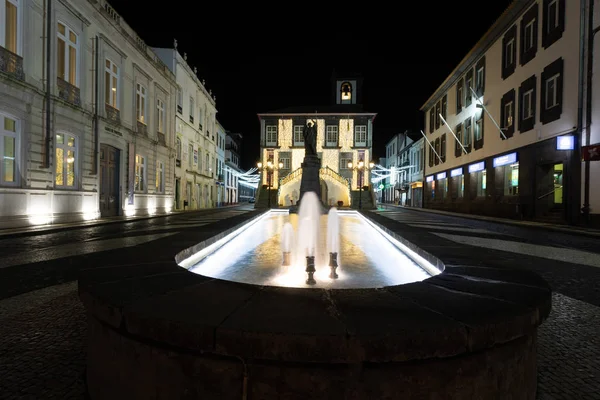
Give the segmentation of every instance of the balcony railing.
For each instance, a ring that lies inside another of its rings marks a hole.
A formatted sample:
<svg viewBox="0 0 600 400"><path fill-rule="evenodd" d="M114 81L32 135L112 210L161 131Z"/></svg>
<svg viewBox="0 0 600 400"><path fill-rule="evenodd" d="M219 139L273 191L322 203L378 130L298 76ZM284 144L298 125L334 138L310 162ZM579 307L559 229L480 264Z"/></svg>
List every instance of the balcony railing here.
<svg viewBox="0 0 600 400"><path fill-rule="evenodd" d="M138 119L137 124L137 130L138 134L145 136L147 136L147 125L142 122L141 123Z"/></svg>
<svg viewBox="0 0 600 400"><path fill-rule="evenodd" d="M81 106L80 89L66 81L61 78L57 78L58 95L62 99L68 102L77 106Z"/></svg>
<svg viewBox="0 0 600 400"><path fill-rule="evenodd" d="M23 58L14 53L0 46L0 71L8 74L19 80L24 81Z"/></svg>
<svg viewBox="0 0 600 400"><path fill-rule="evenodd" d="M110 121L117 123L121 122L120 121L120 111L110 105L105 103L105 108L106 118Z"/></svg>

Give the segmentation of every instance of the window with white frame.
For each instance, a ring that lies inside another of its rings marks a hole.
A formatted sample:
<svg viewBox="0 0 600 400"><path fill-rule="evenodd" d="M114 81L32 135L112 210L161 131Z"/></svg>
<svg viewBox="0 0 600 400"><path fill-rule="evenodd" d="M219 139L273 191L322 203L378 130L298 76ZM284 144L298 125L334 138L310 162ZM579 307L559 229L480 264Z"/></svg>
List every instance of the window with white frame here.
<svg viewBox="0 0 600 400"><path fill-rule="evenodd" d="M193 161L194 151L193 146L194 145L190 144L188 146L188 166L189 170L192 170L193 168Z"/></svg>
<svg viewBox="0 0 600 400"><path fill-rule="evenodd" d="M293 128L293 136L294 146L300 146L304 144L304 138L303 134L304 126L300 125L295 125Z"/></svg>
<svg viewBox="0 0 600 400"><path fill-rule="evenodd" d="M63 187L74 188L76 185L77 146L77 141L75 136L67 133L57 133L55 139L55 185L58 187Z"/></svg>
<svg viewBox="0 0 600 400"><path fill-rule="evenodd" d="M483 139L483 115L482 115L476 120L475 124L474 135L474 140L477 141Z"/></svg>
<svg viewBox="0 0 600 400"><path fill-rule="evenodd" d="M277 141L277 126L275 125L270 125L266 126L266 144L272 146L276 145Z"/></svg>
<svg viewBox="0 0 600 400"><path fill-rule="evenodd" d="M353 160L352 153L341 153L340 156L340 164L339 169L341 170L345 170L349 169L348 164L352 162Z"/></svg>
<svg viewBox="0 0 600 400"><path fill-rule="evenodd" d="M462 142L464 147L467 148L471 145L472 131L472 119L473 118L469 117L464 121L463 129L463 133Z"/></svg>
<svg viewBox="0 0 600 400"><path fill-rule="evenodd" d="M504 51L505 51L505 67L507 68L513 65L514 61L515 47L515 40L516 39L512 38L507 41Z"/></svg>
<svg viewBox="0 0 600 400"><path fill-rule="evenodd" d="M19 157L20 121L5 115L0 114L0 185L15 185L18 183L19 169L18 167Z"/></svg>
<svg viewBox="0 0 600 400"><path fill-rule="evenodd" d="M144 192L146 189L146 158L136 153L135 160L135 179L134 190L138 192Z"/></svg>
<svg viewBox="0 0 600 400"><path fill-rule="evenodd" d="M560 13L559 9L558 0L552 0L548 2L547 9L547 20L546 26L547 32L551 32L559 27L559 19Z"/></svg>
<svg viewBox="0 0 600 400"><path fill-rule="evenodd" d="M190 123L194 123L195 107L195 101L193 97L191 96L190 95L189 110L189 121Z"/></svg>
<svg viewBox="0 0 600 400"><path fill-rule="evenodd" d="M19 8L22 6L20 0L4 0L0 2L0 45L14 54L21 55L21 42L22 38L21 31L22 30L21 25L20 14L22 10Z"/></svg>
<svg viewBox="0 0 600 400"><path fill-rule="evenodd" d="M177 160L181 160L182 147L182 143L180 138L178 137L176 140L176 158Z"/></svg>
<svg viewBox="0 0 600 400"><path fill-rule="evenodd" d="M163 100L157 99L157 131L161 133L165 133L165 108Z"/></svg>
<svg viewBox="0 0 600 400"><path fill-rule="evenodd" d="M105 103L114 108L119 110L119 67L113 62L109 59L106 59L105 66Z"/></svg>
<svg viewBox="0 0 600 400"><path fill-rule="evenodd" d="M283 166L282 169L290 169L291 167L291 161L288 155L285 157L281 157L279 158L279 162L281 162Z"/></svg>
<svg viewBox="0 0 600 400"><path fill-rule="evenodd" d="M136 116L138 121L146 125L146 97L147 95L145 87L138 82L136 85Z"/></svg>
<svg viewBox="0 0 600 400"><path fill-rule="evenodd" d="M183 101L183 92L181 88L178 88L177 95L177 112L180 114L182 114Z"/></svg>
<svg viewBox="0 0 600 400"><path fill-rule="evenodd" d="M534 90L530 89L523 93L522 102L522 119L525 120L533 117L533 111L534 93L533 95Z"/></svg>
<svg viewBox="0 0 600 400"><path fill-rule="evenodd" d="M354 138L355 146L365 146L367 141L367 126L365 125L356 125L355 127Z"/></svg>
<svg viewBox="0 0 600 400"><path fill-rule="evenodd" d="M57 43L57 74L59 78L78 88L78 79L79 61L78 57L79 53L79 49L78 36L67 26L61 22L58 22Z"/></svg>
<svg viewBox="0 0 600 400"><path fill-rule="evenodd" d="M547 110L558 105L558 81L560 77L560 74L556 74L546 80L545 85L546 85L545 96L545 109Z"/></svg>
<svg viewBox="0 0 600 400"><path fill-rule="evenodd" d="M208 172L210 167L210 156L208 152L206 152L205 157L205 172Z"/></svg>
<svg viewBox="0 0 600 400"><path fill-rule="evenodd" d="M164 178L165 174L164 167L164 163L161 161L157 161L156 171L155 190L158 193L164 193Z"/></svg>
<svg viewBox="0 0 600 400"><path fill-rule="evenodd" d="M524 35L523 39L524 41L523 45L524 47L524 51L527 51L532 49L534 45L534 25L535 19L532 20L526 24L524 31Z"/></svg>
<svg viewBox="0 0 600 400"><path fill-rule="evenodd" d="M338 142L338 126L334 125L327 125L326 128L326 145L329 146L337 146Z"/></svg>
<svg viewBox="0 0 600 400"><path fill-rule="evenodd" d="M504 105L504 115L503 128L508 128L512 126L513 124L513 101L507 101Z"/></svg>

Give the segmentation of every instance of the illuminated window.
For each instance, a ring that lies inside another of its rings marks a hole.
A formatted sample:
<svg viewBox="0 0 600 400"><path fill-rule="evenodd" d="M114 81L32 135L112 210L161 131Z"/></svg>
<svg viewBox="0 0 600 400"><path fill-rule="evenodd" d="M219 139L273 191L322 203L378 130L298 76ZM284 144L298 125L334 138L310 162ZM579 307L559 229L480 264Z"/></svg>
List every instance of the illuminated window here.
<svg viewBox="0 0 600 400"><path fill-rule="evenodd" d="M0 114L0 185L13 185L17 184L18 178L18 174L20 127L19 121L4 115Z"/></svg>
<svg viewBox="0 0 600 400"><path fill-rule="evenodd" d="M145 182L146 170L146 158L136 153L135 160L135 181L134 190L140 192L144 192L146 188Z"/></svg>
<svg viewBox="0 0 600 400"><path fill-rule="evenodd" d="M482 170L475 173L476 175L477 189L477 193L476 193L478 197L485 197L486 195L487 179L487 172L486 170Z"/></svg>
<svg viewBox="0 0 600 400"><path fill-rule="evenodd" d="M78 36L69 28L64 23L58 22L57 53L57 73L58 77L74 86L78 86L78 55L79 51Z"/></svg>
<svg viewBox="0 0 600 400"><path fill-rule="evenodd" d="M343 82L341 86L341 100L344 101L350 101L352 97L352 85L348 82Z"/></svg>
<svg viewBox="0 0 600 400"><path fill-rule="evenodd" d="M136 116L138 121L142 123L146 124L146 88L142 85L138 83L136 86Z"/></svg>
<svg viewBox="0 0 600 400"><path fill-rule="evenodd" d="M367 126L365 125L356 125L355 127L354 138L355 146L366 146L367 144Z"/></svg>
<svg viewBox="0 0 600 400"><path fill-rule="evenodd" d="M21 51L20 52L21 31L19 14L20 0L0 0L0 17L3 17L3 20L0 20L0 28L3 32L0 32L0 45L11 52L20 55Z"/></svg>
<svg viewBox="0 0 600 400"><path fill-rule="evenodd" d="M513 163L515 164L505 165L504 168L504 195L511 196L515 196L519 194L519 189L518 191L519 183L519 163Z"/></svg>
<svg viewBox="0 0 600 400"><path fill-rule="evenodd" d="M276 146L277 142L277 126L275 125L270 125L266 126L266 144L269 146Z"/></svg>
<svg viewBox="0 0 600 400"><path fill-rule="evenodd" d="M165 133L165 107L163 101L159 99L157 99L157 131L161 133Z"/></svg>
<svg viewBox="0 0 600 400"><path fill-rule="evenodd" d="M73 135L61 133L56 134L55 153L55 185L58 187L67 187L72 188L76 186L76 172L77 158L76 139Z"/></svg>
<svg viewBox="0 0 600 400"><path fill-rule="evenodd" d="M293 141L294 141L293 145L296 146L303 146L304 144L304 139L303 132L304 126L300 125L295 125L293 128Z"/></svg>
<svg viewBox="0 0 600 400"><path fill-rule="evenodd" d="M327 125L326 128L326 146L337 146L338 142L338 126L332 125Z"/></svg>
<svg viewBox="0 0 600 400"><path fill-rule="evenodd" d="M157 164L156 170L155 191L158 193L164 193L164 175L165 173L164 168L164 164L162 161L158 161Z"/></svg>
<svg viewBox="0 0 600 400"><path fill-rule="evenodd" d="M110 106L116 109L119 109L119 67L115 63L108 59L106 59L105 64L105 103Z"/></svg>

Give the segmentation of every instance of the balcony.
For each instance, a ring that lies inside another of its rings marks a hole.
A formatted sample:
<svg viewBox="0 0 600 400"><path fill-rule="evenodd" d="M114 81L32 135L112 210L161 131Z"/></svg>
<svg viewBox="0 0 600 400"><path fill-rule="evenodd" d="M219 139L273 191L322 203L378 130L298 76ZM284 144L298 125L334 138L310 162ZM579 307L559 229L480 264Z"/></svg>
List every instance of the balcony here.
<svg viewBox="0 0 600 400"><path fill-rule="evenodd" d="M0 72L10 75L19 80L24 81L23 58L12 52L0 46Z"/></svg>
<svg viewBox="0 0 600 400"><path fill-rule="evenodd" d="M105 103L105 109L106 117L109 121L117 123L121 122L120 121L120 111L110 105Z"/></svg>
<svg viewBox="0 0 600 400"><path fill-rule="evenodd" d="M158 132L157 131L157 135L158 143L166 147L166 137L164 133Z"/></svg>
<svg viewBox="0 0 600 400"><path fill-rule="evenodd" d="M81 106L80 89L66 81L61 78L57 78L58 96L63 100L77 106Z"/></svg>
<svg viewBox="0 0 600 400"><path fill-rule="evenodd" d="M144 136L148 136L147 129L147 125L142 122L141 123L138 119L137 124L137 133Z"/></svg>

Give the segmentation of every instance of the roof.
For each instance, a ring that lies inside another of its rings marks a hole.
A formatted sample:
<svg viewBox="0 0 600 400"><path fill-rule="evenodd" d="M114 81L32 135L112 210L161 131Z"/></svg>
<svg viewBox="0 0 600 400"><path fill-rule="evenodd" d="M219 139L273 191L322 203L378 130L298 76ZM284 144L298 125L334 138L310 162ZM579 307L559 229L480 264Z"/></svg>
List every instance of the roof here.
<svg viewBox="0 0 600 400"><path fill-rule="evenodd" d="M477 61L518 18L526 8L530 6L536 0L514 0L469 52L458 65L425 103L420 108L421 111L429 109L437 100L440 95L447 92L450 87Z"/></svg>
<svg viewBox="0 0 600 400"><path fill-rule="evenodd" d="M261 116L301 115L328 114L336 115L334 114L342 115L351 114L355 115L358 114L369 115L375 117L377 113L365 111L361 105L357 104L343 104L341 105L311 106L305 106L289 107L271 111L264 113L258 113L259 119Z"/></svg>

